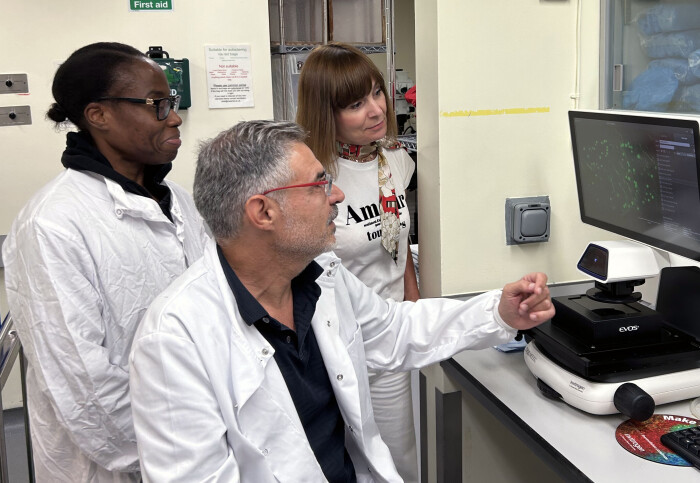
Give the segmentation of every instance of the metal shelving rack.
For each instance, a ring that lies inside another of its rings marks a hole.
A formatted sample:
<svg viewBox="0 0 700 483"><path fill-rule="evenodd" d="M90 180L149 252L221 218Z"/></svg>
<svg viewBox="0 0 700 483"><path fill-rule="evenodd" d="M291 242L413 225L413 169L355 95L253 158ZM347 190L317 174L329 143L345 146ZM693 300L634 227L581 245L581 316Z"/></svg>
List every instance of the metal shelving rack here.
<svg viewBox="0 0 700 483"><path fill-rule="evenodd" d="M280 43L272 44L271 42L271 54L276 54L299 53L309 52L319 44L290 44L288 43L284 44ZM355 47L367 54L384 53L388 51L386 45L376 44L372 44L352 43Z"/></svg>
<svg viewBox="0 0 700 483"><path fill-rule="evenodd" d="M417 134L409 134L407 135L399 135L398 138L399 140L409 153L413 152L417 152Z"/></svg>
<svg viewBox="0 0 700 483"><path fill-rule="evenodd" d="M309 52L318 45L326 44L333 39L332 22L329 18L329 13L332 9L333 0L320 0L322 12L321 21L321 37L320 42L309 42L289 40L288 29L285 23L285 8L290 3L294 3L287 0L269 0L269 8L271 37L276 37L280 40L271 40L271 55L279 55L303 53ZM387 57L386 69L387 75L387 88L392 97L391 102L395 103L395 68L394 63L393 22L394 0L381 0L381 10L376 13L382 16L383 29L382 33L383 41L379 43L357 42L348 42L367 54L386 53ZM289 119L287 108L289 99L287 89L282 88L283 119ZM281 76L283 80L287 77L287 64L283 61L281 65Z"/></svg>

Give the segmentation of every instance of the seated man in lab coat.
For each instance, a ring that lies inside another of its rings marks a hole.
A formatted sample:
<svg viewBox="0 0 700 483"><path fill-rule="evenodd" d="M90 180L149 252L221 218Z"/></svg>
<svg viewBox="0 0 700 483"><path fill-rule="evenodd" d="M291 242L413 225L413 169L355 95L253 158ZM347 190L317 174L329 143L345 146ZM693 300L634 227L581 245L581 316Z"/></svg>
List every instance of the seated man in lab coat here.
<svg viewBox="0 0 700 483"><path fill-rule="evenodd" d="M133 341L130 378L133 414L144 481L239 481L260 483L278 481L401 481L374 422L366 369L406 371L443 360L464 349L478 349L509 341L519 329L528 329L554 316L544 273L530 274L498 291L492 291L465 301L430 299L402 303L382 299L350 273L333 253L336 207L345 198L304 143L305 134L295 123L268 121L242 122L201 146L194 183L194 201L215 236L200 260L158 297L148 311Z"/></svg>

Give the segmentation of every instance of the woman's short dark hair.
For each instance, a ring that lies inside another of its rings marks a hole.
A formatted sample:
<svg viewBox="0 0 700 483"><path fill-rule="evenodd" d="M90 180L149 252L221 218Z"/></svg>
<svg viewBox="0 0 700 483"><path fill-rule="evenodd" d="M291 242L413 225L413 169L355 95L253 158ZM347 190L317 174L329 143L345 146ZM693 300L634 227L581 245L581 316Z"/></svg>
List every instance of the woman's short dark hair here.
<svg viewBox="0 0 700 483"><path fill-rule="evenodd" d="M68 120L80 128L84 130L84 110L87 105L101 97L106 96L118 80L124 66L141 58L146 58L145 54L130 46L114 42L101 42L88 45L73 52L65 62L60 65L54 77L52 88L52 92L55 102L50 107L46 116L58 124Z"/></svg>

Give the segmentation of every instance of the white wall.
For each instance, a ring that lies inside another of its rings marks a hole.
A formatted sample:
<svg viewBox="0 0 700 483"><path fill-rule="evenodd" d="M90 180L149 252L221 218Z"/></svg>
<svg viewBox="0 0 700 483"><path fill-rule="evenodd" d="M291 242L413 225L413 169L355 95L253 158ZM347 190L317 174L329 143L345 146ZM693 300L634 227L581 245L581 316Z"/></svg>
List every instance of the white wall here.
<svg viewBox="0 0 700 483"><path fill-rule="evenodd" d="M15 215L37 189L62 170L60 154L65 144L65 134L56 133L44 116L52 100L50 91L53 75L58 64L79 47L97 41L117 41L129 44L143 51L152 45L161 45L173 57L190 59L192 108L180 112L184 122L181 131L183 143L169 178L191 190L197 141L212 136L241 119L272 118L272 105L267 2L243 0L211 0L204 2L173 0L174 10L169 12L129 12L129 0L112 0L108 2L77 2L70 0L39 1L29 0L20 2L3 1L3 34L8 40L0 53L0 73L28 73L30 95L0 95L0 106L30 104L32 111L33 125L0 128L0 234L6 234ZM255 107L239 109L208 109L204 55L204 46L208 44L231 44L242 43L251 45Z"/></svg>
<svg viewBox="0 0 700 483"><path fill-rule="evenodd" d="M437 0L415 2L419 170L418 192L421 288L425 295L446 295L475 292L498 287L532 270L547 271L551 282L558 283L583 279L574 266L588 241L611 235L580 222L566 111L574 106L577 52L576 31L579 1L527 0L516 2L505 0ZM505 239L504 206L506 197L549 195L552 207L551 238L550 242L507 247ZM580 107L598 108L599 1L581 0L581 74ZM520 114L500 113L505 109L525 110ZM545 111L527 113L533 108Z"/></svg>
<svg viewBox="0 0 700 483"><path fill-rule="evenodd" d="M96 41L120 41L145 51L152 45L160 45L174 58L188 58L190 62L192 108L180 112L183 122L181 133L183 143L169 178L191 190L198 140L210 137L241 120L272 118L272 104L267 2L260 0L209 0L205 2L186 0L173 0L174 10L170 12L129 12L129 0L91 2L26 0L17 2L2 1L3 33L7 41L0 50L0 73L27 73L30 90L29 95L0 95L0 106L31 105L33 125L0 128L0 235L7 233L16 214L33 193L62 170L60 155L65 145L65 134L56 132L44 116L51 102L51 82L57 65L79 47ZM229 109L208 109L204 54L204 46L213 44L247 44L251 45L253 86L255 104L253 108ZM17 407L21 402L18 372L14 371L3 392L5 408ZM6 312L4 284L0 279L0 314Z"/></svg>

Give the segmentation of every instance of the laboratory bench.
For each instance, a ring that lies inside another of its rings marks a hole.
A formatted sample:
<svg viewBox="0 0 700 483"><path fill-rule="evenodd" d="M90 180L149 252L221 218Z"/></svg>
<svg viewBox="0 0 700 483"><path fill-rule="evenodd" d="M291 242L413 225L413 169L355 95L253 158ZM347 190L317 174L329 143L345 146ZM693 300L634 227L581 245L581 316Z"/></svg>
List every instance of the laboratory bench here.
<svg viewBox="0 0 700 483"><path fill-rule="evenodd" d="M425 446L422 457L424 482L486 481L495 482L545 482L568 481L618 482L622 481L651 482L669 481L680 482L700 481L700 471L692 467L668 466L643 459L627 451L616 440L615 429L628 418L620 414L601 416L591 415L559 401L546 399L537 387L536 380L527 367L521 351L506 353L489 348L477 351L466 351L421 372L421 396L424 407L421 415L427 434L421 435ZM655 413L692 417L689 400L657 406Z"/></svg>

